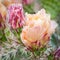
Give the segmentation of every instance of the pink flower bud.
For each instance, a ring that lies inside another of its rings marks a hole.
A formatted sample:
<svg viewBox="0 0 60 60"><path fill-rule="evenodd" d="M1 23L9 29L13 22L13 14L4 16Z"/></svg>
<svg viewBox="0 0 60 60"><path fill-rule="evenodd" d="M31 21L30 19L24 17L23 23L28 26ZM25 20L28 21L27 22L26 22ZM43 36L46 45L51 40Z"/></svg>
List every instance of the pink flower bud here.
<svg viewBox="0 0 60 60"><path fill-rule="evenodd" d="M11 26L13 29L19 28L20 27L21 28L23 26L24 22L24 15L23 8L21 4L13 4L9 6L8 9L8 22Z"/></svg>

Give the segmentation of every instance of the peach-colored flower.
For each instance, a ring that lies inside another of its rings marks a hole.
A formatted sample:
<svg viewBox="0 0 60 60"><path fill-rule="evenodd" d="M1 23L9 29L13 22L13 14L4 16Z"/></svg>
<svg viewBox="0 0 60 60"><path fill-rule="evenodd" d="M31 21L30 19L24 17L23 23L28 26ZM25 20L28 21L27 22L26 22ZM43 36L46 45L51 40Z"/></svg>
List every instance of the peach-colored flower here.
<svg viewBox="0 0 60 60"><path fill-rule="evenodd" d="M3 29L4 27L6 16L7 11L5 6L0 2L0 29Z"/></svg>
<svg viewBox="0 0 60 60"><path fill-rule="evenodd" d="M2 0L2 3L7 7L12 4L16 3L20 3L21 0Z"/></svg>
<svg viewBox="0 0 60 60"><path fill-rule="evenodd" d="M0 13L1 17L0 15L0 21L3 22L5 21L7 11L5 6L0 2ZM1 18L2 15L2 20Z"/></svg>
<svg viewBox="0 0 60 60"><path fill-rule="evenodd" d="M26 24L23 28L21 35L21 39L25 46L28 47L33 48L31 47L40 48L43 46L47 44L50 39L51 34L54 33L56 26L57 28L57 23L55 21L51 21L50 19L50 15L48 13L47 15L44 9L40 9L42 10L38 11L38 13L34 14L30 14L26 13L26 17L27 21L26 19Z"/></svg>
<svg viewBox="0 0 60 60"><path fill-rule="evenodd" d="M3 25L2 23L3 19L2 15L1 14L0 12L0 29L2 29Z"/></svg>

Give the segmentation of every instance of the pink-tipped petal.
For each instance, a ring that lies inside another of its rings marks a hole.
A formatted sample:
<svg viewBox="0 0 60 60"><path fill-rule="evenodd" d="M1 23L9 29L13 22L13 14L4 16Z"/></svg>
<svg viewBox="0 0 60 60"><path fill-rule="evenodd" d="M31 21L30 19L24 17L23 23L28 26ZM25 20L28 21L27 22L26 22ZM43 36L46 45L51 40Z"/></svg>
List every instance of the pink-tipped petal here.
<svg viewBox="0 0 60 60"><path fill-rule="evenodd" d="M21 4L13 4L9 6L8 9L8 18L9 22L8 22L11 26L13 29L20 28L23 26L24 22L24 15L23 8Z"/></svg>

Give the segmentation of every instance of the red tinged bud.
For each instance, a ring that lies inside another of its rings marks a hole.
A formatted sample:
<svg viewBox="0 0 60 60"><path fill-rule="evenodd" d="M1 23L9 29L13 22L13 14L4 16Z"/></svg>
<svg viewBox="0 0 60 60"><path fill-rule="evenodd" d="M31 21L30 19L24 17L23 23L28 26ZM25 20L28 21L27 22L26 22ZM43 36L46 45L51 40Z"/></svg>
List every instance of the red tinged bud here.
<svg viewBox="0 0 60 60"><path fill-rule="evenodd" d="M23 8L21 4L13 4L9 6L8 9L8 17L9 23L13 29L20 28L24 25L24 15Z"/></svg>

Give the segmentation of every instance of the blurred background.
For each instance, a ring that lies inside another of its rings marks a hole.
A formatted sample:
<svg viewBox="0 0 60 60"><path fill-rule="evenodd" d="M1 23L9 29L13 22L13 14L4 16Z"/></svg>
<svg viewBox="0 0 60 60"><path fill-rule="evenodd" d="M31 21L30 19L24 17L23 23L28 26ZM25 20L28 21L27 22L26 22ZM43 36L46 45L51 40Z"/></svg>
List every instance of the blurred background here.
<svg viewBox="0 0 60 60"><path fill-rule="evenodd" d="M47 13L51 14L51 19L54 20L58 23L58 26L55 33L52 35L52 39L51 39L52 44L56 47L57 50L60 47L60 0L21 0L21 1L20 0L15 0L15 1L17 1L17 3L22 3L23 6L24 12L27 12L32 14L38 12L40 9L44 8L46 10ZM16 54L16 58L13 58L13 55L15 56L16 51L12 54L13 51L14 51L15 48L12 50L12 48L10 50L8 49L6 50L7 51L9 52L8 54L3 54L3 57L2 58L0 58L0 60L2 60L3 59L3 60L6 60L5 58L7 58L7 60L9 60L8 58L11 57L11 59L10 60L22 60L22 59L20 59L20 58L24 57L26 58L29 57L31 53L29 52L28 55L24 54L23 55L20 55L21 54L21 52L23 52L26 53L24 49L22 49L22 47L20 47L20 49L19 48L17 54ZM2 33L3 32L3 30L0 30L0 44L3 45L1 44L2 42L1 42L1 39L2 41L5 41L6 38L5 36L4 33ZM10 52L9 51L11 51L11 54L9 55ZM50 60L54 60L50 58L49 56ZM6 2L9 0L6 0ZM14 0L11 0L11 1L14 1ZM26 59L23 59L23 60L26 60ZM5 4L4 2L3 4ZM6 47L3 47L6 48ZM60 55L59 55L60 58ZM12 54L12 56L11 55ZM5 57L5 56L7 56ZM1 0L2 1L2 0ZM21 31L20 31L21 32ZM1 46L0 47L1 47ZM8 51L9 50L9 51ZM6 52L5 52L6 53ZM1 54L0 54L1 55ZM4 59L3 58L4 58ZM35 60L35 59L34 60Z"/></svg>

